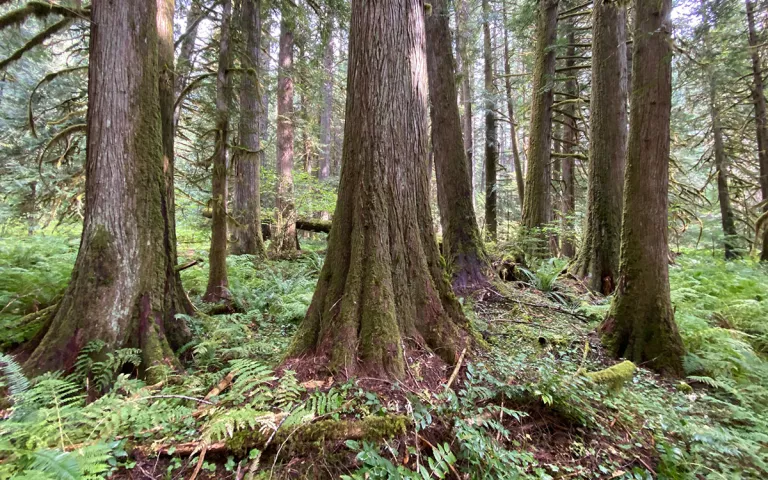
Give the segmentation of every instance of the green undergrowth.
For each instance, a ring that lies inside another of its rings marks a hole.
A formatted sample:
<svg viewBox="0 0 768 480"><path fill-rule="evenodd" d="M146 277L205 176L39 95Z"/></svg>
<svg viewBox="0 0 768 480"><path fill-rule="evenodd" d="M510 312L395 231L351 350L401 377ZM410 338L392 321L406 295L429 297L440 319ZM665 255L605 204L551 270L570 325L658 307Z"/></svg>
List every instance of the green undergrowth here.
<svg viewBox="0 0 768 480"><path fill-rule="evenodd" d="M409 367L415 383L371 389L369 383L321 378L301 384L295 373L277 367L297 325L306 312L323 259L319 251L325 244L304 241L306 253L292 262L233 255L228 260L231 291L238 314L208 315L212 307L200 301L208 277L205 263L183 271L183 281L201 314L187 318L196 338L179 353L186 371L176 372L159 367L160 384L148 385L137 377L141 355L134 349L104 352L100 344L91 343L82 351L74 372L26 378L12 356L0 355L0 469L0 479L83 479L152 471L156 478L188 478L199 462L201 478L235 478L236 470L254 472L254 478L430 479L435 478L507 479L590 478L738 479L768 478L768 387L766 383L766 271L749 260L725 263L702 253L686 252L671 269L672 295L678 323L688 351L685 362L688 378L680 380L661 379L645 369L607 359L594 331L609 302L579 294L580 288L559 274L562 264L550 260L530 269L524 281L497 283L498 294L463 299L465 310L487 348L469 356L451 390L420 388L418 362ZM64 288L73 262L76 243L35 238L1 240L0 293L11 305L0 317L11 325L26 312L52 304ZM203 249L180 250L183 261L206 257ZM0 334L7 343L10 329L5 327ZM201 462L201 450L211 448Z"/></svg>

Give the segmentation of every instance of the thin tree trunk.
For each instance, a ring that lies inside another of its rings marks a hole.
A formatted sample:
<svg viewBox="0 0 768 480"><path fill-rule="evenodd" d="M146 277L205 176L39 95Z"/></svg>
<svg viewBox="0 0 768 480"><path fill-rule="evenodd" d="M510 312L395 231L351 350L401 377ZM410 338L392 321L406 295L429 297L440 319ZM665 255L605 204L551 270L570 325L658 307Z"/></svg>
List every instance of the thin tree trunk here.
<svg viewBox="0 0 768 480"><path fill-rule="evenodd" d="M553 89L553 79L555 72L556 51L552 47L556 39L559 0L541 0L539 10L537 24L536 50L533 85L533 97L531 111L531 123L529 152L527 156L528 165L525 186L525 199L522 218L524 227L535 234L531 237L537 244L528 246L528 250L536 256L543 255L546 248L545 238L537 230L546 226L550 222L551 203L550 174Z"/></svg>
<svg viewBox="0 0 768 480"><path fill-rule="evenodd" d="M92 340L102 340L109 350L130 347L142 348L142 371L151 379L157 370L148 368L162 364L177 364L164 331L174 319L175 277L168 272L168 265L175 262L167 242L172 220L163 204L168 188L164 171L169 160L164 154L158 43L147 39L167 41L168 32L158 30L156 0L138 0L129 2L95 2L92 6L89 64L85 216L79 252L70 282L41 341L25 365L31 373L72 368L80 349Z"/></svg>
<svg viewBox="0 0 768 480"><path fill-rule="evenodd" d="M735 225L728 184L728 162L725 150L720 113L716 104L716 96L717 86L714 77L711 73L710 80L710 115L712 124L714 143L713 147L714 151L715 168L717 173L717 181L718 199L720 207L722 228L724 236L724 256L727 261L741 256L736 249L736 240L738 236Z"/></svg>
<svg viewBox="0 0 768 480"><path fill-rule="evenodd" d="M322 89L322 109L320 119L320 165L318 175L319 180L325 180L330 176L331 170L331 136L333 105L334 67L334 52L333 35L334 27L333 18L329 18L324 24L323 35L323 71L324 79Z"/></svg>
<svg viewBox="0 0 768 480"><path fill-rule="evenodd" d="M241 59L241 63L245 71L241 73L240 94L239 146L234 155L234 162L236 179L233 212L233 216L237 223L233 253L238 254L247 254L263 256L265 252L261 229L260 196L260 166L261 134L259 117L261 109L261 90L259 86L259 70L261 27L261 0L242 0L241 28L246 37Z"/></svg>
<svg viewBox="0 0 768 480"><path fill-rule="evenodd" d="M291 352L294 361L314 366L318 358L332 371L344 376L355 375L404 377L406 370L405 349L430 347L445 362L454 363L469 340L465 332L467 322L445 276L432 228L427 167L427 84L423 2L419 0L394 0L383 2L352 0L348 86L342 168L337 206L329 239L327 255L310 308L295 337ZM297 368L290 360L287 367Z"/></svg>
<svg viewBox="0 0 768 480"><path fill-rule="evenodd" d="M474 148L473 141L472 102L472 89L471 60L467 45L470 41L467 32L469 20L469 0L458 0L456 19L457 33L456 47L457 51L457 58L461 75L460 93L463 110L462 119L463 145L467 166L467 170L470 177L471 197L474 203L474 173L473 152Z"/></svg>
<svg viewBox="0 0 768 480"><path fill-rule="evenodd" d="M294 158L293 96L294 92L293 79L293 18L289 17L294 13L289 11L285 1L281 21L280 34L278 85L277 166L276 215L275 232L272 248L281 253L289 254L297 249L296 224L296 216L293 195L293 178L292 173Z"/></svg>
<svg viewBox="0 0 768 480"><path fill-rule="evenodd" d="M510 125L510 133L515 176L521 210L524 203L524 179L522 169L521 161L518 148L514 110L512 95L510 58L508 34L508 29L504 28L504 61L505 85L508 114ZM506 0L503 0L502 4L503 8L503 20L507 23L507 17Z"/></svg>
<svg viewBox="0 0 768 480"><path fill-rule="evenodd" d="M187 14L185 31L186 35L181 43L180 51L176 65L175 93L177 97L187 86L189 81L189 76L193 69L193 61L194 47L197 39L199 19L203 12L203 0L192 0L190 7ZM173 130L177 129L181 114L182 103L180 101L173 114Z"/></svg>
<svg viewBox="0 0 768 480"><path fill-rule="evenodd" d="M590 123L590 157L588 171L587 211L584 235L574 270L577 276L586 277L590 288L605 295L612 293L618 280L620 258L623 190L627 135L627 116L626 9L606 0L597 0L593 8L593 30L591 116Z"/></svg>
<svg viewBox="0 0 768 480"><path fill-rule="evenodd" d="M482 4L483 12L483 41L485 108L485 222L486 237L491 241L496 241L497 237L497 180L498 158L498 144L494 96L495 92L493 82L493 60L491 44L490 19L491 13L490 0L483 0Z"/></svg>
<svg viewBox="0 0 768 480"><path fill-rule="evenodd" d="M230 296L228 288L227 267L226 263L228 238L228 213L227 202L228 198L227 171L227 148L229 129L229 105L231 98L231 76L228 71L230 66L230 25L232 13L232 0L224 0L220 33L220 45L216 89L216 128L215 150L213 161L212 186L212 234L209 255L209 277L204 300L208 302L228 301Z"/></svg>
<svg viewBox="0 0 768 480"><path fill-rule="evenodd" d="M578 131L576 123L578 104L575 100L579 95L576 75L569 75L565 82L565 90L569 100L573 100L564 105L562 150L565 155L561 160L562 165L561 184L561 247L560 252L563 257L571 258L575 256L575 247L572 240L573 230L573 216L575 212L574 168L574 159L572 155L576 152L578 144ZM573 67L576 63L575 58L576 54L574 45L576 40L572 21L568 27L567 41L569 45L566 50L567 59L565 63L566 68Z"/></svg>
<svg viewBox="0 0 768 480"><path fill-rule="evenodd" d="M461 125L458 106L448 7L446 0L433 0L431 14L426 19L427 62L429 86L432 142L436 174L438 203L442 228L443 255L452 275L454 291L463 291L487 284L486 273L489 269L484 247L473 209L471 190L471 181L462 144Z"/></svg>
<svg viewBox="0 0 768 480"><path fill-rule="evenodd" d="M189 315L193 314L195 309L183 288L180 273L177 269L177 240L175 228L175 151L174 147L175 139L174 108L175 99L174 54L174 42L173 25L175 0L156 0L157 10L158 51L159 67L159 98L161 119L163 150L163 167L165 182L165 193L161 205L165 226L164 243L168 254L166 258L166 277L169 284L169 311ZM178 349L192 341L192 334L185 321L179 320L174 317L165 322L166 335L172 349Z"/></svg>
<svg viewBox="0 0 768 480"><path fill-rule="evenodd" d="M760 184L763 202L768 200L768 112L763 81L761 64L758 47L758 40L755 27L754 10L755 1L751 0L746 0L749 40L753 76L752 95L755 111L757 138L758 157L760 169ZM768 261L768 227L763 231L762 242L761 261ZM768 212L768 202L763 208L763 212Z"/></svg>
<svg viewBox="0 0 768 480"><path fill-rule="evenodd" d="M649 2L637 0L634 41L632 107L630 113L630 127L626 168L620 273L611 309L600 329L604 342L616 358L623 358L645 365L663 374L678 375L683 373L682 356L684 351L674 318L670 297L668 269L668 182L670 145L671 85L671 0Z"/></svg>
<svg viewBox="0 0 768 480"><path fill-rule="evenodd" d="M259 52L259 69L261 84L260 110L258 116L261 145L266 146L269 141L269 123L270 91L267 84L269 75L271 60L270 54L272 42L272 38L266 31L269 25L269 10L265 8L266 14L262 11L262 23L261 48ZM267 158L265 151L262 149L259 154L260 162L262 169L266 169L271 167Z"/></svg>

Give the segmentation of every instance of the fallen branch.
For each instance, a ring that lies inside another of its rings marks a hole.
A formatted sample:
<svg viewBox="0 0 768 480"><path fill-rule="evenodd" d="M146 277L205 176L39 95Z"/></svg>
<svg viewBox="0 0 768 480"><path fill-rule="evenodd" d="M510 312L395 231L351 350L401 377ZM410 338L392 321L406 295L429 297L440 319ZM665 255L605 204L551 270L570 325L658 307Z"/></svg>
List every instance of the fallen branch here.
<svg viewBox="0 0 768 480"><path fill-rule="evenodd" d="M203 398L208 401L211 398L220 394L224 390L232 383L234 376L235 372L231 371Z"/></svg>
<svg viewBox="0 0 768 480"><path fill-rule="evenodd" d="M464 360L465 355L467 351L467 348L464 348L460 355L457 363L445 387L445 391L448 391L455 380L462 365Z"/></svg>

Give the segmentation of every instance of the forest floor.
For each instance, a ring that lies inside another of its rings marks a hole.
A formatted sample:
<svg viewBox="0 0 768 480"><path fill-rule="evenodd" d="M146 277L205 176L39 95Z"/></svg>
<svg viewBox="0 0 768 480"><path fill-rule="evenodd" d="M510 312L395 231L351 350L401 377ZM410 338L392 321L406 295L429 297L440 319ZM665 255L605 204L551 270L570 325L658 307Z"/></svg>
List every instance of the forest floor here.
<svg viewBox="0 0 768 480"><path fill-rule="evenodd" d="M74 373L47 375L26 381L5 356L0 361L7 398L0 401L0 478L226 479L255 478L452 478L457 479L644 478L768 478L768 324L766 269L749 260L726 263L705 252L683 252L671 267L672 292L677 321L688 350L685 379L663 379L640 366L635 370L606 356L595 330L610 300L592 296L576 281L560 274L564 264L554 259L461 300L483 347L463 357L458 371L438 365L432 353L413 351L408 357L408 377L401 382L356 379L343 381L328 376L307 380L277 367L297 325L307 309L323 259L324 241L304 241L305 253L296 260L260 260L246 256L228 258L230 282L238 314L207 316L210 307L198 301L208 278L205 265L183 271L183 282L202 314L188 319L196 339L180 353L187 372L168 372L162 384L147 385L132 375L136 351L117 351L96 362L84 355ZM76 238L0 238L0 317L0 347L11 352L35 331L35 325L19 325L22 314L53 304L67 281L77 247ZM205 245L192 239L180 245L181 263L203 256ZM503 246L494 255L500 261L504 256Z"/></svg>

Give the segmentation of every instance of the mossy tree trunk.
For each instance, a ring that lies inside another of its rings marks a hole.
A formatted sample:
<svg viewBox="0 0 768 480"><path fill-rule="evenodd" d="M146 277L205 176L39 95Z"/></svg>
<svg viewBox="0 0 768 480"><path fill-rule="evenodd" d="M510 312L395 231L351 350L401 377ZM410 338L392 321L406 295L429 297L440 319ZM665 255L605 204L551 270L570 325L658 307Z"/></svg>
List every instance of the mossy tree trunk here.
<svg viewBox="0 0 768 480"><path fill-rule="evenodd" d="M588 173L587 211L583 238L574 271L576 275L587 279L587 283L592 290L608 296L615 288L619 273L622 216L622 201L627 135L627 93L626 8L615 2L606 0L596 0L593 9L592 80L590 131L590 147Z"/></svg>
<svg viewBox="0 0 768 480"><path fill-rule="evenodd" d="M759 42L755 26L754 10L756 3L752 0L745 0L748 26L748 36L752 66L753 83L752 88L752 96L755 109L755 117L756 123L758 156L760 172L760 185L763 201L768 200L768 109L766 102L761 61L759 54ZM763 231L760 261L768 261L768 227ZM763 212L768 212L768 202L763 208Z"/></svg>
<svg viewBox="0 0 768 480"><path fill-rule="evenodd" d="M157 0L158 63L159 71L159 96L163 150L163 168L165 183L165 193L161 202L162 214L165 219L163 240L167 253L165 265L168 284L168 299L170 303L168 311L190 315L194 313L194 308L183 288L180 273L177 269L177 240L175 228L175 190L174 186L175 158L174 142L175 138L174 110L175 92L173 23L175 0ZM166 323L166 334L172 348L177 349L188 343L192 338L192 334L185 322L172 317Z"/></svg>
<svg viewBox="0 0 768 480"><path fill-rule="evenodd" d="M423 3L419 0L392 0L385 2L352 1L347 96L342 168L337 205L329 240L327 255L310 308L294 339L292 356L320 357L332 371L345 376L360 374L402 377L405 372L404 349L417 345L428 347L447 362L454 362L467 342L467 321L445 275L432 229L427 168L427 98L426 57Z"/></svg>
<svg viewBox="0 0 768 480"><path fill-rule="evenodd" d="M143 352L143 367L177 363L166 336L169 323L174 321L175 276L169 274L168 265L176 262L168 243L172 219L164 202L168 187L164 170L170 160L164 152L161 106L158 40L167 41L172 32L158 30L158 3L154 0L138 0L130 2L96 2L92 5L89 67L86 173L86 205L80 247L70 282L41 341L25 365L32 373L71 368L80 349L91 340L105 341L108 348L139 347Z"/></svg>
<svg viewBox="0 0 768 480"><path fill-rule="evenodd" d="M496 241L497 237L497 179L498 157L498 138L494 97L495 93L493 81L494 77L490 24L492 14L489 0L482 0L483 18L483 41L485 113L485 226L486 238L491 241Z"/></svg>
<svg viewBox="0 0 768 480"><path fill-rule="evenodd" d="M505 89L507 106L510 128L510 133L512 152L514 165L513 165L518 193L518 196L521 210L524 202L524 179L518 145L512 94L511 79L512 75L511 71L508 32L507 28L503 28L504 42L504 59ZM502 4L503 8L503 13L502 17L506 25L507 22L507 5L506 0L503 0Z"/></svg>
<svg viewBox="0 0 768 480"><path fill-rule="evenodd" d="M523 227L533 232L546 226L551 220L551 190L550 186L553 88L556 60L556 52L553 46L556 41L559 0L540 0L537 21L536 45L534 65L529 147L522 220ZM527 248L534 255L544 255L546 250L546 237L538 234L531 237L535 243Z"/></svg>
<svg viewBox="0 0 768 480"><path fill-rule="evenodd" d="M209 253L209 275L204 300L208 302L228 302L230 297L226 262L228 242L228 174L227 149L229 134L229 107L232 93L230 67L231 60L230 49L230 26L232 14L232 0L224 0L223 5L220 32L220 41L216 87L216 95L215 150L213 158L211 199L212 215L212 232Z"/></svg>
<svg viewBox="0 0 768 480"><path fill-rule="evenodd" d="M275 235L273 239L271 248L282 254L289 254L297 249L296 213L293 196L294 131L293 120L294 111L293 100L294 91L293 74L294 22L292 9L287 0L283 2L282 15L280 26L277 105L278 110L277 139L277 174Z"/></svg>
<svg viewBox="0 0 768 480"><path fill-rule="evenodd" d="M448 8L446 0L432 0L432 13L426 17L427 60L431 121L431 135L436 174L438 203L442 228L443 254L452 276L453 286L456 291L472 290L487 283L486 273L490 270L473 208L471 182L463 147L460 118L458 105Z"/></svg>
<svg viewBox="0 0 768 480"><path fill-rule="evenodd" d="M259 118L261 107L261 90L259 86L261 34L261 0L242 0L240 25L245 38L245 44L241 56L241 65L244 70L241 74L240 93L239 146L235 152L233 161L235 168L235 184L233 216L237 223L235 230L235 241L232 248L234 253L263 256L265 253L261 230L260 185L260 166L261 134Z"/></svg>
<svg viewBox="0 0 768 480"><path fill-rule="evenodd" d="M625 179L620 272L615 295L609 314L600 329L604 342L616 357L622 357L665 374L678 375L683 373L682 361L683 347L674 318L670 297L668 269L668 184L670 141L671 90L671 0L652 1L637 0L634 42L630 123Z"/></svg>

